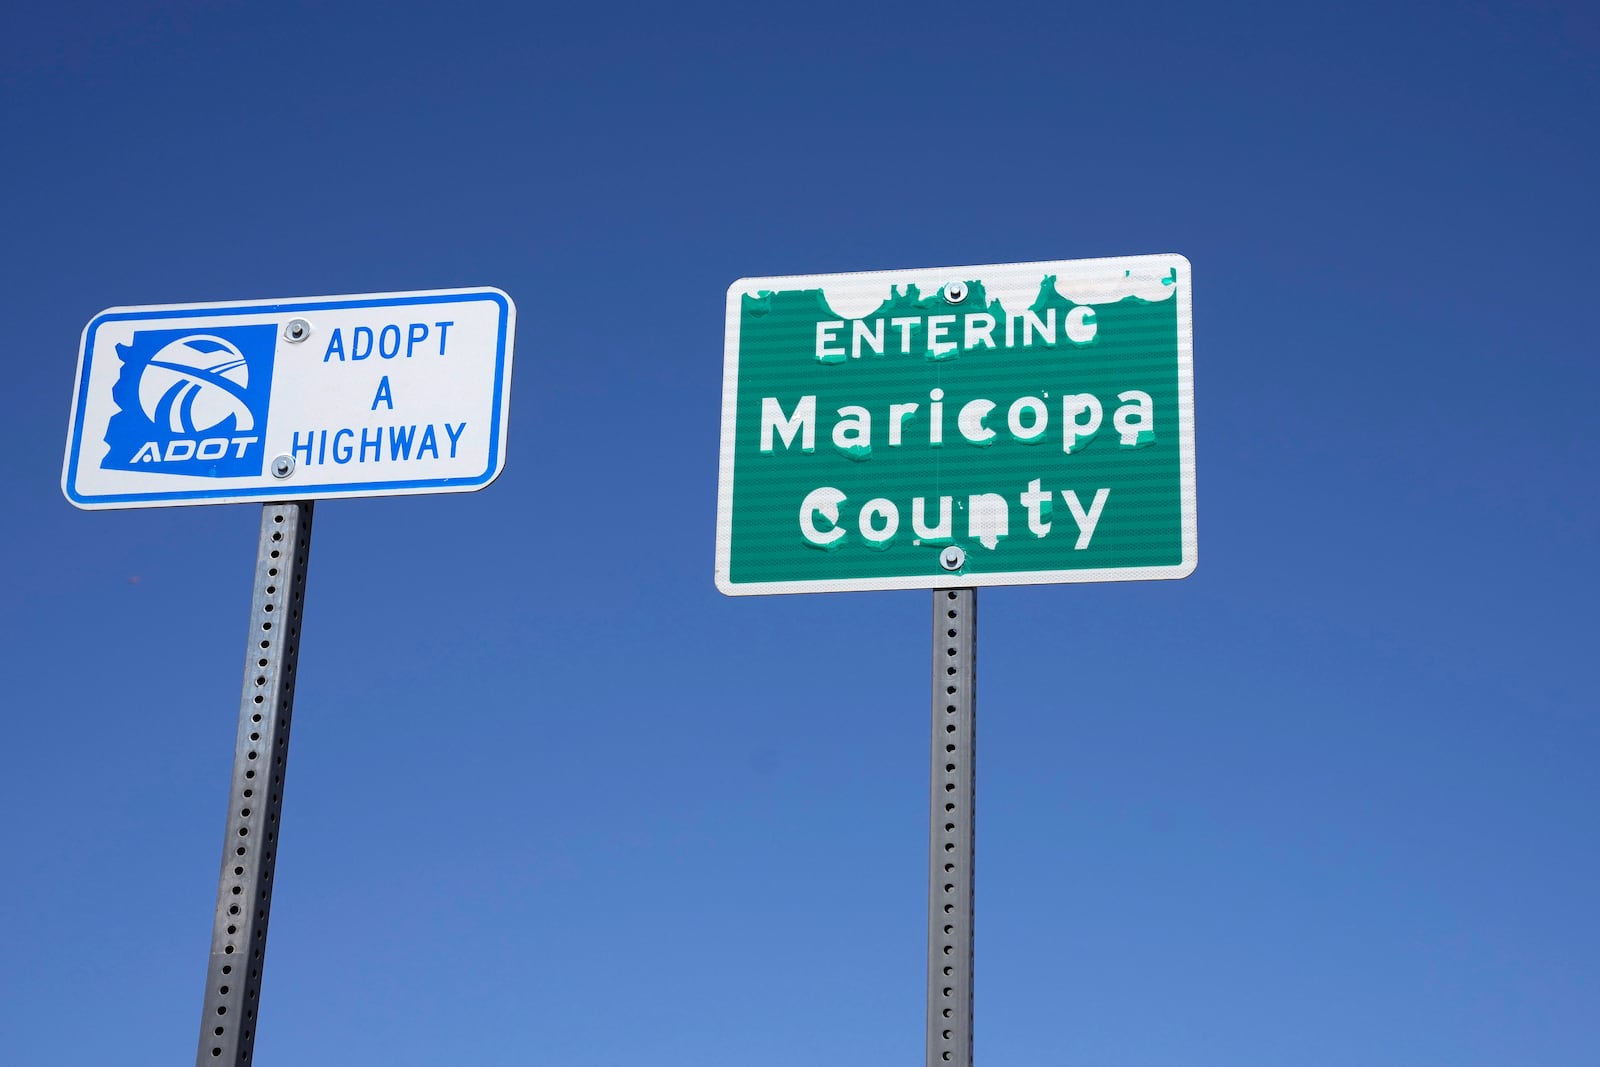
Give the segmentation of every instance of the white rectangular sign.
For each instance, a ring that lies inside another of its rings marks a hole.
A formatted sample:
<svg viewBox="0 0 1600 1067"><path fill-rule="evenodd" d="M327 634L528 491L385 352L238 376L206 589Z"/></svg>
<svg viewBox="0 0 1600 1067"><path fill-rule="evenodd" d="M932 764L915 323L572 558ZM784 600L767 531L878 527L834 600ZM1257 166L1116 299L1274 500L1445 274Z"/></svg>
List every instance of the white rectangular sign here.
<svg viewBox="0 0 1600 1067"><path fill-rule="evenodd" d="M90 321L83 333L62 481L69 502L90 509L469 491L488 485L503 469L515 322L515 304L499 289L481 288L261 301L110 308Z"/></svg>

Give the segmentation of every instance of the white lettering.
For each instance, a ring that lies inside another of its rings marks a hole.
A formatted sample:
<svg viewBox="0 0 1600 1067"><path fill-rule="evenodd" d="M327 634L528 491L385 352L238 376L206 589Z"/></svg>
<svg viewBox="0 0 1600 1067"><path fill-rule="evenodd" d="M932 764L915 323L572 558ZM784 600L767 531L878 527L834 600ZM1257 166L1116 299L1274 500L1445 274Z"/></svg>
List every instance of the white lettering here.
<svg viewBox="0 0 1600 1067"><path fill-rule="evenodd" d="M938 315L927 318L927 352L937 358L953 350L957 347L955 342L946 339L949 328L958 320L956 315Z"/></svg>
<svg viewBox="0 0 1600 1067"><path fill-rule="evenodd" d="M931 527L926 524L926 498L917 496L912 502L912 528L918 538L929 541L946 541L951 538L953 529L953 497L941 496L939 500L940 513L938 523Z"/></svg>
<svg viewBox="0 0 1600 1067"><path fill-rule="evenodd" d="M898 328L900 332L900 354L910 354L910 338L911 330L920 320L915 317L898 317L890 320L890 324Z"/></svg>
<svg viewBox="0 0 1600 1067"><path fill-rule="evenodd" d="M1027 521L1030 532L1036 537L1044 537L1050 532L1051 524L1049 519L1053 498L1051 493L1041 489L1041 479L1033 479L1019 498L1021 503L1027 511Z"/></svg>
<svg viewBox="0 0 1600 1067"><path fill-rule="evenodd" d="M807 494L800 506L799 519L802 534L809 544L824 548L837 544L845 535L845 531L838 527L839 506L846 498L846 494L834 487L820 487ZM813 515L820 515L829 525L829 530L822 530L814 522Z"/></svg>
<svg viewBox="0 0 1600 1067"><path fill-rule="evenodd" d="M875 354L882 355L885 347L884 332L885 322L881 319L872 320L874 329L869 332L866 321L853 321L851 358L860 358L863 340Z"/></svg>
<svg viewBox="0 0 1600 1067"><path fill-rule="evenodd" d="M1130 390L1118 394L1118 399L1125 403L1113 414L1113 422L1123 447L1136 447L1147 444L1154 440L1153 401L1149 394L1139 390Z"/></svg>
<svg viewBox="0 0 1600 1067"><path fill-rule="evenodd" d="M1101 515L1109 493L1109 488L1102 488L1097 490L1089 509L1085 511L1075 491L1063 490L1061 494L1079 528L1079 535L1074 546L1075 550L1082 550L1088 547Z"/></svg>
<svg viewBox="0 0 1600 1067"><path fill-rule="evenodd" d="M975 444L985 445L991 442L996 435L994 431L984 426L982 422L996 405L993 401L981 398L970 401L962 407L958 415L958 429L967 440Z"/></svg>
<svg viewBox="0 0 1600 1067"><path fill-rule="evenodd" d="M903 404L891 404L889 410L888 445L892 447L901 445L902 441L904 422L918 410L919 404L915 403L905 403Z"/></svg>
<svg viewBox="0 0 1600 1067"><path fill-rule="evenodd" d="M1048 308L1043 322L1033 310L1025 310L1022 315L1023 327L1023 347L1030 347L1036 334L1042 338L1047 345L1056 345L1056 308Z"/></svg>
<svg viewBox="0 0 1600 1067"><path fill-rule="evenodd" d="M986 313L971 313L965 316L963 345L970 350L980 343L985 347L995 348L992 333L996 324L994 317Z"/></svg>
<svg viewBox="0 0 1600 1067"><path fill-rule="evenodd" d="M1063 452L1070 453L1080 446L1081 442L1093 436L1101 426L1103 410L1099 400L1091 393L1064 396L1063 401ZM1079 415L1088 414L1087 420L1079 422Z"/></svg>
<svg viewBox="0 0 1600 1067"><path fill-rule="evenodd" d="M816 344L815 357L820 362L838 362L845 358L846 353L843 347L830 347L830 343L837 339L833 336L846 325L843 321L819 321L816 326Z"/></svg>
<svg viewBox="0 0 1600 1067"><path fill-rule="evenodd" d="M855 458L864 458L871 453L871 415L866 408L858 406L846 406L837 410L841 420L833 426L832 439L834 446Z"/></svg>
<svg viewBox="0 0 1600 1067"><path fill-rule="evenodd" d="M1041 440L1047 428L1048 412L1044 400L1038 397L1026 396L1015 400L1008 410L1007 421L1009 431L1014 439L1024 443L1032 443ZM1031 412L1030 425L1024 426L1022 415L1026 412Z"/></svg>
<svg viewBox="0 0 1600 1067"><path fill-rule="evenodd" d="M874 498L864 506L858 518L858 528L862 537L871 548L886 548L898 530L899 514L897 507L889 500L882 498Z"/></svg>
<svg viewBox="0 0 1600 1067"><path fill-rule="evenodd" d="M1085 305L1073 308L1065 317L1064 329L1068 339L1078 344L1086 344L1094 340L1097 332L1094 307Z"/></svg>
<svg viewBox="0 0 1600 1067"><path fill-rule="evenodd" d="M1004 498L997 494L986 493L969 496L968 505L968 536L992 551L996 549L1000 538L1008 535L1008 507Z"/></svg>
<svg viewBox="0 0 1600 1067"><path fill-rule="evenodd" d="M797 431L801 438L801 450L808 453L815 451L815 425L816 395L800 397L791 415L785 416L776 397L763 397L760 433L760 452L770 454L774 449L774 430L786 449L792 448Z"/></svg>

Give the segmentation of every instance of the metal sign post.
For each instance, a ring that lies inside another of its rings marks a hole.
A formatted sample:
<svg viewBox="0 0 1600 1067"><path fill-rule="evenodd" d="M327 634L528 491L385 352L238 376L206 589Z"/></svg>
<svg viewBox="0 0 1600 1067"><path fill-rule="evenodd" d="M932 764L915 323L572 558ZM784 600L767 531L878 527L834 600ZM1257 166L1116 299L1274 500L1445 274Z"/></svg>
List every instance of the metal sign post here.
<svg viewBox="0 0 1600 1067"><path fill-rule="evenodd" d="M264 505L257 559L245 669L217 901L196 1064L240 1066L251 1062L257 1029L269 914L282 806L313 515L312 501Z"/></svg>
<svg viewBox="0 0 1600 1067"><path fill-rule="evenodd" d="M980 586L1179 579L1197 565L1191 265L1179 254L745 278L727 290L715 570L716 587L728 596L928 588L934 590L926 1058L929 1067L970 1067L972 1060L976 588Z"/></svg>
<svg viewBox="0 0 1600 1067"><path fill-rule="evenodd" d="M63 495L80 509L104 509L256 502L264 505L223 855L196 1063L249 1064L256 1032L282 802L313 511L315 499L471 491L493 482L504 465L515 328L515 305L501 289L481 288L110 308L91 319L82 336L62 476Z"/></svg>
<svg viewBox="0 0 1600 1067"><path fill-rule="evenodd" d="M926 1064L930 1067L971 1067L972 1059L976 670L976 593L974 589L934 590L932 694Z"/></svg>

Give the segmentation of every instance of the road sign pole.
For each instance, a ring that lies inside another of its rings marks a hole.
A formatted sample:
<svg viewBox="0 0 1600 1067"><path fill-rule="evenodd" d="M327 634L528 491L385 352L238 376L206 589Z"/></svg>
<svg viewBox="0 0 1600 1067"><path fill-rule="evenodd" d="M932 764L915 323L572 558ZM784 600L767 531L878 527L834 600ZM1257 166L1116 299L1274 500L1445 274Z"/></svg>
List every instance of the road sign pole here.
<svg viewBox="0 0 1600 1067"><path fill-rule="evenodd" d="M930 1067L971 1067L972 1055L976 671L976 590L934 590L932 694L926 1064Z"/></svg>
<svg viewBox="0 0 1600 1067"><path fill-rule="evenodd" d="M250 1063L258 1024L273 875L277 853L313 513L312 501L269 504L263 507L244 679L218 892L196 1064L236 1067Z"/></svg>

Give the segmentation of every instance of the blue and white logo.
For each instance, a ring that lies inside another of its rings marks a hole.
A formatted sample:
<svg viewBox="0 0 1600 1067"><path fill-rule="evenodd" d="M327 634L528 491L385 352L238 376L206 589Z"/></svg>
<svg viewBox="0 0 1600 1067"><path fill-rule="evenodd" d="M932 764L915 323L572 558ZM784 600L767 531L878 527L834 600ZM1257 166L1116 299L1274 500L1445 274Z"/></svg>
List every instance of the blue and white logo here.
<svg viewBox="0 0 1600 1067"><path fill-rule="evenodd" d="M102 464L105 468L210 477L257 477L263 473L264 438L277 333L276 325L266 324L183 330L135 331L131 343L116 345L123 369L111 393L118 410L108 422L105 440L111 449Z"/></svg>

